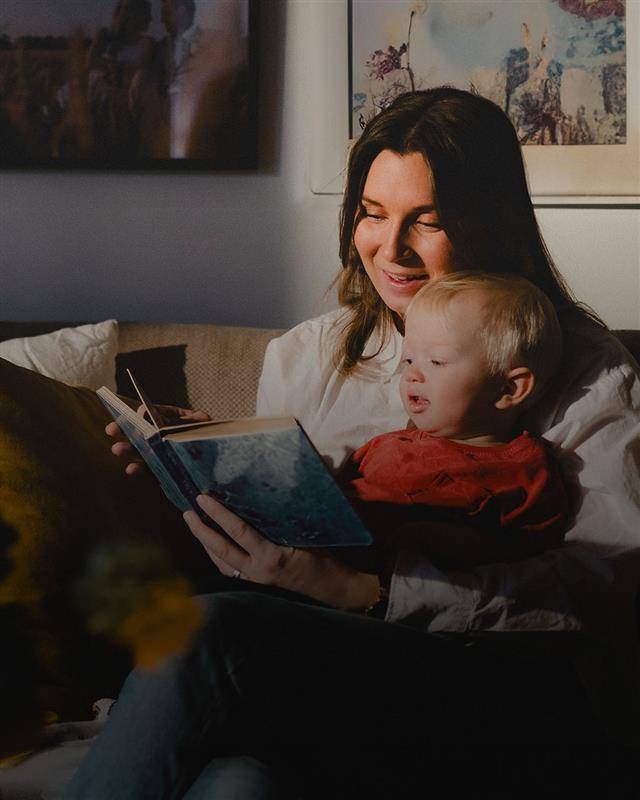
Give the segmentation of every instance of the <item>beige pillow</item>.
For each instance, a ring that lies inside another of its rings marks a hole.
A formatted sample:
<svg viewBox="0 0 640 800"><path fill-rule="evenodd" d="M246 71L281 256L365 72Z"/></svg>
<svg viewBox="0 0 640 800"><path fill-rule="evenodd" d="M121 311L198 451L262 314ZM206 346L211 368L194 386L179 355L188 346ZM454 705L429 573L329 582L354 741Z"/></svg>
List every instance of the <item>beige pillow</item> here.
<svg viewBox="0 0 640 800"><path fill-rule="evenodd" d="M104 385L115 391L115 363L118 347L118 324L116 320L108 320L100 323L64 328L47 334L31 337L23 337L0 342L0 357L20 366L70 385L78 385L85 386L94 390Z"/></svg>

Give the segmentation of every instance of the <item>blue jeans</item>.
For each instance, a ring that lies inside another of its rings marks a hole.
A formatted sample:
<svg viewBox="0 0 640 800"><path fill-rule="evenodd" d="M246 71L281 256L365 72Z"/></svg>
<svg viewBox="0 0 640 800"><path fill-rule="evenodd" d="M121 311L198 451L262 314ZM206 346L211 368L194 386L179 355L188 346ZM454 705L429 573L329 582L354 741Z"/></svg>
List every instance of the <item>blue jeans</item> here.
<svg viewBox="0 0 640 800"><path fill-rule="evenodd" d="M347 797L365 793L370 797L414 797L427 782L445 778L450 789L476 787L484 781L504 786L519 785L534 748L549 756L559 775L549 776L532 764L529 785L570 776L566 756L602 742L603 735L574 673L569 634L490 634L471 636L426 634L415 629L254 591L206 595L207 619L188 653L173 657L154 671L135 670L128 678L103 732L80 766L65 794L66 800L159 800L163 798L262 800L289 797Z"/></svg>
<svg viewBox="0 0 640 800"><path fill-rule="evenodd" d="M224 800L277 800L280 794L279 783L269 766L250 756L214 757L207 765L184 795L185 800L211 800L215 798L224 798Z"/></svg>

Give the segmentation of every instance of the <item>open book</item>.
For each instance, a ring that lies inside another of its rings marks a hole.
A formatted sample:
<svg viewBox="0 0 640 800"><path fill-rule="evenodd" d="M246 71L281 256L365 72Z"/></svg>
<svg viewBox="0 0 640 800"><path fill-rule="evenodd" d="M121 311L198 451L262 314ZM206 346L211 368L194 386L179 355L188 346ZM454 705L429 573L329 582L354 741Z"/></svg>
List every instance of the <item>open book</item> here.
<svg viewBox="0 0 640 800"><path fill-rule="evenodd" d="M277 544L299 547L353 546L371 544L371 536L339 487L299 423L293 417L265 417L169 425L161 418L129 372L130 377L151 421L146 420L106 387L97 390L98 395L124 433L157 477L166 495L182 511L193 509L207 525L219 528L198 506L195 497L201 493L209 493L265 536Z"/></svg>

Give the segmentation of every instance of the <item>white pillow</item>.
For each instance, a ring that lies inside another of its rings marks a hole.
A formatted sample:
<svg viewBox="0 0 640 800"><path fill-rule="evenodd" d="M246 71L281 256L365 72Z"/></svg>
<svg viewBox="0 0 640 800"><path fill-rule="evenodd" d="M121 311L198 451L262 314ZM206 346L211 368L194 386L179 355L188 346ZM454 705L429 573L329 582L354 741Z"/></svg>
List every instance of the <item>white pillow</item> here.
<svg viewBox="0 0 640 800"><path fill-rule="evenodd" d="M115 392L115 361L118 348L118 324L116 320L108 320L99 323L60 329L51 333L32 337L23 337L0 342L0 357L20 366L71 385L82 385L95 390L104 385Z"/></svg>

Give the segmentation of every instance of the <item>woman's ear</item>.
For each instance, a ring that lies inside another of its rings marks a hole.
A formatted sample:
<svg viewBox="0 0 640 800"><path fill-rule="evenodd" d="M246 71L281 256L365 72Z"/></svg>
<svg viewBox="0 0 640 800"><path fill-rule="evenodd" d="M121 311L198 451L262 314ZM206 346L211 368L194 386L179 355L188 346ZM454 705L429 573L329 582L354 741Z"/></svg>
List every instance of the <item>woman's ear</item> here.
<svg viewBox="0 0 640 800"><path fill-rule="evenodd" d="M535 376L528 367L517 367L508 372L501 388L499 397L494 406L500 410L507 410L521 404L527 397L531 395L535 385Z"/></svg>

